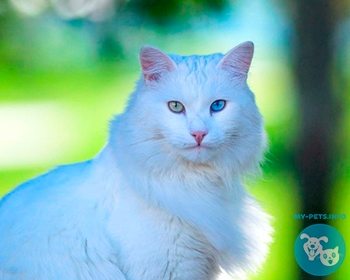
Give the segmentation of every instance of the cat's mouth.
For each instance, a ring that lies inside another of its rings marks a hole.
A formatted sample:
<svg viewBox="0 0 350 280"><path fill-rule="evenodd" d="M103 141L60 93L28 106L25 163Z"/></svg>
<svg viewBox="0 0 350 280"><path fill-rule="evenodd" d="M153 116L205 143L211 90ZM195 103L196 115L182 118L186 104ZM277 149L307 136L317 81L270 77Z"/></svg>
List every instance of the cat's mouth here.
<svg viewBox="0 0 350 280"><path fill-rule="evenodd" d="M210 148L206 145L193 145L185 147L186 150L201 150Z"/></svg>
<svg viewBox="0 0 350 280"><path fill-rule="evenodd" d="M193 162L205 162L211 159L213 155L213 147L210 145L206 143L205 144L201 143L200 145L194 144L190 144L188 143L179 148L180 154L187 160Z"/></svg>

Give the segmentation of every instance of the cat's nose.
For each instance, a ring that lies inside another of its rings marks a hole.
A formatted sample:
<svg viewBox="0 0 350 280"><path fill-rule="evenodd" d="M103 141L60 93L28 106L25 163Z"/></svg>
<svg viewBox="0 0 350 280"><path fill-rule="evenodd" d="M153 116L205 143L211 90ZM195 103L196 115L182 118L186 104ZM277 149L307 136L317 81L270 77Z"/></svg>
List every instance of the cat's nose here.
<svg viewBox="0 0 350 280"><path fill-rule="evenodd" d="M191 134L195 139L198 145L199 147L202 142L204 138L207 134L207 132L205 131L194 131L196 132L192 132Z"/></svg>

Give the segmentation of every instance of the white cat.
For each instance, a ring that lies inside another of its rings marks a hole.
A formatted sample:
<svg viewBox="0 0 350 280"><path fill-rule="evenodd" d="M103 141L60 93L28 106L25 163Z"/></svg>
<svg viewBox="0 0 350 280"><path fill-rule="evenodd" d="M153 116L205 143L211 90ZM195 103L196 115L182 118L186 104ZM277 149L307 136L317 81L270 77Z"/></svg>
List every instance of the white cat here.
<svg viewBox="0 0 350 280"><path fill-rule="evenodd" d="M237 277L245 277L245 273L258 270L265 258L271 241L269 218L243 187L242 178L245 173L257 170L265 145L265 135L262 119L246 81L253 54L253 43L247 42L238 46L225 55L189 56L167 55L152 47L146 46L142 48L140 56L142 75L124 113L112 120L108 145L91 161L60 167L20 186L0 202L0 279L13 280L72 280L76 279L155 280L167 279L196 280L216 279L222 268Z"/></svg>

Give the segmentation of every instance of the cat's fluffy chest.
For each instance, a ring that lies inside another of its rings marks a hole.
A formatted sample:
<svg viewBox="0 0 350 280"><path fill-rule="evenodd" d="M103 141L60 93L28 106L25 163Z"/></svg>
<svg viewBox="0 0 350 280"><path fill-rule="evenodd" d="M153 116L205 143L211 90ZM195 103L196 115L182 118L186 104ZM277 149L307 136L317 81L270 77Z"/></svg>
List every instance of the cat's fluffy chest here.
<svg viewBox="0 0 350 280"><path fill-rule="evenodd" d="M136 169L134 173L127 172L127 165L119 165L117 169L120 169L118 200L115 204L114 210L109 219L108 231L116 249L120 262L120 268L128 279L215 279L223 263L222 259L227 257L226 246L236 249L241 245L232 244L237 242L231 238L235 236L239 238L240 225L236 223L234 216L239 213L236 208L240 209L242 196L238 195L235 201L226 184L229 179L231 184L239 183L233 177L225 178L223 170L220 172L212 167L204 165L188 165L178 166L162 174L146 172ZM232 206L232 201L238 204ZM237 184L237 188L241 187Z"/></svg>
<svg viewBox="0 0 350 280"><path fill-rule="evenodd" d="M115 243L120 261L120 268L127 278L131 280L142 279L181 279L185 280L198 279L213 279L219 269L214 248L199 231L182 219L167 212L161 209L158 209L144 203L139 197L129 194L124 194L124 198L115 209L111 217L108 231Z"/></svg>

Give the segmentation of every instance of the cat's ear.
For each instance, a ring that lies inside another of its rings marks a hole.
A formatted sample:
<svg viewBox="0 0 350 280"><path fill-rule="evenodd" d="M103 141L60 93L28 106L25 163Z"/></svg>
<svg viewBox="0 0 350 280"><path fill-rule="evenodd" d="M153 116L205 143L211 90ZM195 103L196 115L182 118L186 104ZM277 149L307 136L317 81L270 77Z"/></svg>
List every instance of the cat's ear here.
<svg viewBox="0 0 350 280"><path fill-rule="evenodd" d="M176 69L176 65L174 61L167 55L161 51L153 47L149 46L142 46L140 53L140 62L144 79L147 81L157 81L163 74L171 71Z"/></svg>
<svg viewBox="0 0 350 280"><path fill-rule="evenodd" d="M218 69L222 69L227 71L234 77L240 78L246 80L247 76L251 63L253 57L254 49L254 44L249 41L242 43L237 46L227 53L221 60L218 65Z"/></svg>
<svg viewBox="0 0 350 280"><path fill-rule="evenodd" d="M337 245L334 249L335 252L338 253L339 247Z"/></svg>

